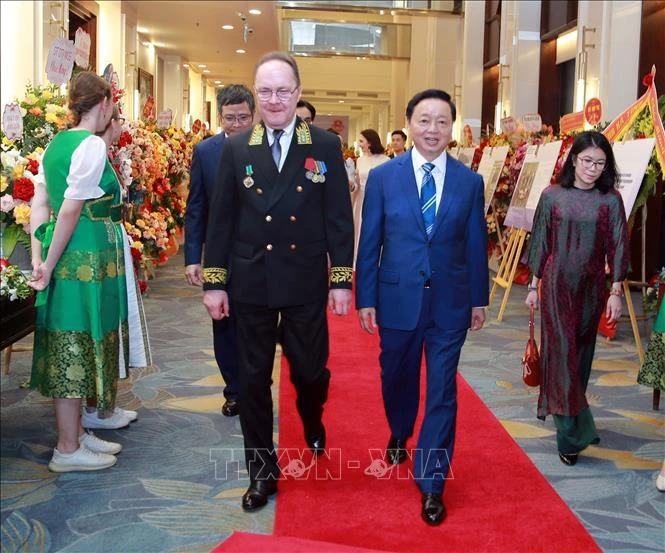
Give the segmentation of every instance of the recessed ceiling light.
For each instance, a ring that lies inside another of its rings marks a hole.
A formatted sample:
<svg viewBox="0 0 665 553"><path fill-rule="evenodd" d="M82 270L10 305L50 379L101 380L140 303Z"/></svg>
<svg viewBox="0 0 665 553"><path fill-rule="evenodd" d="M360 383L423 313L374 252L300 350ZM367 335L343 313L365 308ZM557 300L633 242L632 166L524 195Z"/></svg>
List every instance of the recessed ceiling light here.
<svg viewBox="0 0 665 553"><path fill-rule="evenodd" d="M249 14L256 15L261 15L261 10L257 9L250 9L249 12Z"/></svg>
<svg viewBox="0 0 665 553"><path fill-rule="evenodd" d="M221 84L221 82L222 81L218 80L213 81L216 83L214 84Z"/></svg>
<svg viewBox="0 0 665 553"><path fill-rule="evenodd" d="M183 64L183 68L189 68L189 64L185 63Z"/></svg>
<svg viewBox="0 0 665 553"><path fill-rule="evenodd" d="M229 24L226 24L222 26L223 31L224 30L233 30L234 28L234 26Z"/></svg>
<svg viewBox="0 0 665 553"><path fill-rule="evenodd" d="M341 52L336 52L336 55L341 55Z"/></svg>
<svg viewBox="0 0 665 553"><path fill-rule="evenodd" d="M338 100L338 103L343 103L346 101L342 100Z"/></svg>
<svg viewBox="0 0 665 553"><path fill-rule="evenodd" d="M205 64L198 64L198 67L204 69L208 66Z"/></svg>
<svg viewBox="0 0 665 553"><path fill-rule="evenodd" d="M246 50L242 49L238 49L237 48L236 53L241 54L245 54L246 52Z"/></svg>
<svg viewBox="0 0 665 553"><path fill-rule="evenodd" d="M147 28L143 27L137 27L137 32L142 33L147 33L150 31Z"/></svg>
<svg viewBox="0 0 665 553"><path fill-rule="evenodd" d="M334 50L332 51L336 50L336 47L335 46L331 46L331 50Z"/></svg>
<svg viewBox="0 0 665 553"><path fill-rule="evenodd" d="M208 69L204 69L202 72L205 74L208 74L212 72Z"/></svg>

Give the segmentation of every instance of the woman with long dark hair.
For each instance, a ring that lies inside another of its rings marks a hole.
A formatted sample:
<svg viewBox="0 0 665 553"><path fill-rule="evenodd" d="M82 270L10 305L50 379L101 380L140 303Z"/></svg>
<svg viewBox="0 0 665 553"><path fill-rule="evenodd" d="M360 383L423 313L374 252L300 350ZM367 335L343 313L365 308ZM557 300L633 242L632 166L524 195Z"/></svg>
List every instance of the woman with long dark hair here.
<svg viewBox="0 0 665 553"><path fill-rule="evenodd" d="M360 132L360 136L358 141L362 154L356 161L356 186L352 193L352 203L354 222L354 268L358 249L362 219L362 207L364 200L365 188L369 173L371 169L391 159L385 153L385 149L377 132L373 129L365 129Z"/></svg>
<svg viewBox="0 0 665 553"><path fill-rule="evenodd" d="M618 176L611 145L601 133L586 130L577 136L558 178L558 183L544 190L537 206L531 237L529 264L533 275L526 301L529 306L538 307L537 286L541 282L540 299L542 304L541 327L541 349L542 367L540 393L538 401L538 419L552 414L556 426L559 457L564 464L575 465L580 451L588 446L600 442L585 394L590 375L599 321L604 313L612 323L620 317L622 309L622 283L626 276L629 255L625 214L622 198L615 188ZM608 297L605 271L606 261L609 266L612 285Z"/></svg>

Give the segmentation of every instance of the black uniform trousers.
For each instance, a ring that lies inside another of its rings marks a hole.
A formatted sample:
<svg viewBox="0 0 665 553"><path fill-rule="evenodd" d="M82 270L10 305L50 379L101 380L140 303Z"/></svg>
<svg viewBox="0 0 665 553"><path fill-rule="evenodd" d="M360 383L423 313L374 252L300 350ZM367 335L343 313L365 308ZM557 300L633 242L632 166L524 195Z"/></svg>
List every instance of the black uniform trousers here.
<svg viewBox="0 0 665 553"><path fill-rule="evenodd" d="M321 431L321 421L324 404L327 398L330 373L326 366L329 353L328 333L326 311L327 297L320 301L303 305L273 308L234 301L240 366L239 376L240 422L244 438L246 464L250 479L259 480L279 477L280 473L273 441L273 406L271 393L272 373L277 335L278 318L281 313L282 348L290 366L290 376L297 393L296 407L303 422L305 437L318 435Z"/></svg>

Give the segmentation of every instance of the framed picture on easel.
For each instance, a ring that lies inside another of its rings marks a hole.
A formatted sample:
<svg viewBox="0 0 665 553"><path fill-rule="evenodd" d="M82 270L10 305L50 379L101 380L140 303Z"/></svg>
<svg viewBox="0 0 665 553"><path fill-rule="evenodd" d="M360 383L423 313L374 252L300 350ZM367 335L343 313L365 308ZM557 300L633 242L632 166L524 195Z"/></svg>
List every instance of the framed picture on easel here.
<svg viewBox="0 0 665 553"><path fill-rule="evenodd" d="M138 67L138 81L139 103L139 113L142 110L150 96L154 96L154 80L153 75Z"/></svg>

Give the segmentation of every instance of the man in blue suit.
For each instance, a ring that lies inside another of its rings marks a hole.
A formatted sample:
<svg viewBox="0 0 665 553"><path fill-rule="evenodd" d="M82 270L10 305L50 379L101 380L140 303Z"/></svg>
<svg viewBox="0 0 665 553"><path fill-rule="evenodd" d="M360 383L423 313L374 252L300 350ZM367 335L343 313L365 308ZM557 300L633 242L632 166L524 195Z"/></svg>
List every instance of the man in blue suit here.
<svg viewBox="0 0 665 553"><path fill-rule="evenodd" d="M255 108L255 102L251 91L243 85L234 85L223 87L217 95L218 113L223 132L201 142L194 147L191 169L190 189L186 207L185 224L185 275L189 284L200 287L203 283L202 264L202 251L206 235L209 200L216 185L223 143L226 137L249 128L252 124ZM225 402L221 410L225 416L235 416L239 414L238 397L238 356L237 352L235 319L232 317L221 320L213 320L213 341L216 361L226 385L224 390Z"/></svg>
<svg viewBox="0 0 665 553"><path fill-rule="evenodd" d="M421 516L430 525L440 524L446 516L442 495L454 448L456 416L456 377L458 361L468 328L481 329L485 321L484 307L488 302L489 278L486 255L486 232L482 178L448 155L445 150L451 138L456 109L449 95L442 90L428 89L415 95L407 105L406 116L414 147L406 153L372 170L367 182L356 274L357 285L356 302L362 329L372 334L378 324L381 350L380 358L383 401L391 433L386 455L388 462L398 464L406 459L406 440L412 436L419 403L420 368L424 349L427 369L426 409L414 458L414 474L422 495Z"/></svg>

